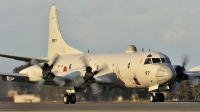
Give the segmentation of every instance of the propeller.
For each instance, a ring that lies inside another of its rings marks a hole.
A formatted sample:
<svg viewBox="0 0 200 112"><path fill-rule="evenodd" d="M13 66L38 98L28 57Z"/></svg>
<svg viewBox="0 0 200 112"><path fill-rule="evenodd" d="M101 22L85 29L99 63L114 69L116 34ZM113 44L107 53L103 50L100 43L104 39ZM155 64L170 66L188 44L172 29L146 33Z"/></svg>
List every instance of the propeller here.
<svg viewBox="0 0 200 112"><path fill-rule="evenodd" d="M197 76L193 77L189 77L189 79L192 83L193 84L197 86L199 84L199 80Z"/></svg>
<svg viewBox="0 0 200 112"><path fill-rule="evenodd" d="M63 86L65 83L65 81L61 79L60 79L57 77L55 75L52 71L52 69L58 60L59 60L60 56L58 55L56 55L53 59L50 65L48 63L44 63L42 67L41 64L35 59L31 60L30 64L32 65L36 65L42 69L42 75L41 79L37 82L36 82L35 86L39 89L44 85L46 79L49 77L53 78L53 81L59 86Z"/></svg>
<svg viewBox="0 0 200 112"><path fill-rule="evenodd" d="M86 56L82 56L84 57L81 57L81 60L85 68L86 73L85 74L84 78L85 82L89 82L88 81L93 79L94 75L96 75L105 71L109 68L108 67L105 63L98 67L101 67L99 68L95 71L92 72L92 67L89 66L89 62L87 57Z"/></svg>
<svg viewBox="0 0 200 112"><path fill-rule="evenodd" d="M94 76L98 74L103 72L104 71L108 69L108 68L106 64L101 64L103 65L99 66L101 68L99 68L95 71L93 71L91 66L89 66L89 61L87 57L86 56L82 56L84 57L81 57L81 60L84 66L86 71L84 77L83 77L85 82L89 83L92 90L93 95L97 95L101 93L102 90L99 84L97 83L96 82L94 78Z"/></svg>
<svg viewBox="0 0 200 112"><path fill-rule="evenodd" d="M189 58L189 56L188 55L184 55L183 58L182 66L179 65L175 66L175 70L177 75L174 81L171 86L171 92L174 93L175 93L179 90L181 81L184 80L188 79L190 77L186 74L185 69L185 67L188 62Z"/></svg>

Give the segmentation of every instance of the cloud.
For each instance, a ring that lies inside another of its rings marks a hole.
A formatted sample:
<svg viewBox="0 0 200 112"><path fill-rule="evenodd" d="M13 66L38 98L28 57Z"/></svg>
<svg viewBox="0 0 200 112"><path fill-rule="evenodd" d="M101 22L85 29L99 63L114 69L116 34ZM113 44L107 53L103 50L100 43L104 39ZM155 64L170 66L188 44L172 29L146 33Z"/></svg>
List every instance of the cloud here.
<svg viewBox="0 0 200 112"><path fill-rule="evenodd" d="M100 16L108 11L113 5L113 3L109 1L97 1L99 2L95 2L89 5L84 8L83 9L78 15L80 17L87 17Z"/></svg>
<svg viewBox="0 0 200 112"><path fill-rule="evenodd" d="M200 10L199 5L198 7L193 9L186 12L181 13L174 17L171 22L170 22L168 26L167 25L163 32L163 39L167 41L173 40L174 41L179 40L183 38L192 38L197 37L193 35L196 35L200 30L200 25L199 27L200 23L199 21L200 19Z"/></svg>
<svg viewBox="0 0 200 112"><path fill-rule="evenodd" d="M125 13L137 15L142 15L147 13L148 12L148 8L142 5L141 1L135 0L137 1L128 0L126 2L125 0L122 4L122 13Z"/></svg>
<svg viewBox="0 0 200 112"><path fill-rule="evenodd" d="M80 37L78 38L83 40L88 44L86 45L94 46L95 39L94 38L94 30L90 29L92 28L87 28L89 27L82 25L84 26L81 26L74 31L75 36L78 37Z"/></svg>
<svg viewBox="0 0 200 112"><path fill-rule="evenodd" d="M128 13L136 15L142 15L147 13L148 11L149 10L145 7L139 6L124 6L122 12L124 13Z"/></svg>

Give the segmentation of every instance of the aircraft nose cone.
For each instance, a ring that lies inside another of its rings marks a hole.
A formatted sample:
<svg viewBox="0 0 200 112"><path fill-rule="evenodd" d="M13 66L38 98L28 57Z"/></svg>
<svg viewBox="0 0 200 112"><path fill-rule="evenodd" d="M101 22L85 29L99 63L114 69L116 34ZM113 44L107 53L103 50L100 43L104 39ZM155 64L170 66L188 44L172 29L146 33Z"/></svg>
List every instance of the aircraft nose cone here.
<svg viewBox="0 0 200 112"><path fill-rule="evenodd" d="M156 79L158 84L164 84L170 81L171 80L173 80L171 79L175 77L175 73L173 69L170 67L166 65L163 65L161 66L157 69L156 75Z"/></svg>

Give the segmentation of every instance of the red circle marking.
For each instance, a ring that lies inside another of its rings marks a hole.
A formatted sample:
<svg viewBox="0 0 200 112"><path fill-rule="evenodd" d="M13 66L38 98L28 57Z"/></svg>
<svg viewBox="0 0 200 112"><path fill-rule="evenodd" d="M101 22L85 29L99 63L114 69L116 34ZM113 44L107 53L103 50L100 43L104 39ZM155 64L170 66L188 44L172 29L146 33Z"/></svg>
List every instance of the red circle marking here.
<svg viewBox="0 0 200 112"><path fill-rule="evenodd" d="M67 70L67 66L64 66L63 71L64 72L68 71Z"/></svg>

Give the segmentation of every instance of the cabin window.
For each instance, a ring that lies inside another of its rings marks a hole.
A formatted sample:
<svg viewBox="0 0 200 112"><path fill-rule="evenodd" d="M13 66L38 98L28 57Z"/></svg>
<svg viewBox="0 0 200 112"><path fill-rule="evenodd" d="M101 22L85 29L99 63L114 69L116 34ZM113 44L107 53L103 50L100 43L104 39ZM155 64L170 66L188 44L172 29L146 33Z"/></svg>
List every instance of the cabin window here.
<svg viewBox="0 0 200 112"><path fill-rule="evenodd" d="M130 68L130 63L128 63L128 68Z"/></svg>
<svg viewBox="0 0 200 112"><path fill-rule="evenodd" d="M152 58L153 63L160 63L161 62L160 58Z"/></svg>
<svg viewBox="0 0 200 112"><path fill-rule="evenodd" d="M146 58L145 62L143 63L146 64L152 64L151 58Z"/></svg>
<svg viewBox="0 0 200 112"><path fill-rule="evenodd" d="M71 69L71 63L69 66L69 69Z"/></svg>
<svg viewBox="0 0 200 112"><path fill-rule="evenodd" d="M99 69L99 65L97 65L96 68L97 71Z"/></svg>

